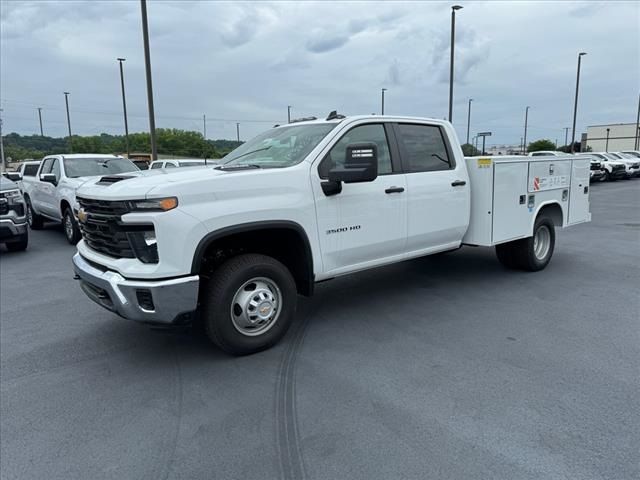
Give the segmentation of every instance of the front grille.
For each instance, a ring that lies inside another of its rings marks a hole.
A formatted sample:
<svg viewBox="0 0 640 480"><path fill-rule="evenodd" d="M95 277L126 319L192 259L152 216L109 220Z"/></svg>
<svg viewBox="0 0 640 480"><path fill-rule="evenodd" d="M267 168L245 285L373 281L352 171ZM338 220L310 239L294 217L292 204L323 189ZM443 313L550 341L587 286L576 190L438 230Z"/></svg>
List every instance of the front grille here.
<svg viewBox="0 0 640 480"><path fill-rule="evenodd" d="M591 165L591 170L600 170L601 168L601 164L598 162L592 162Z"/></svg>
<svg viewBox="0 0 640 480"><path fill-rule="evenodd" d="M625 170L625 166L623 165L613 165L612 167L612 171L614 171Z"/></svg>
<svg viewBox="0 0 640 480"><path fill-rule="evenodd" d="M127 236L127 231L139 230L140 227L126 225L121 222L121 216L130 211L125 201L111 201L77 198L80 206L86 214L86 218L79 222L84 241L91 249L115 258L136 258Z"/></svg>
<svg viewBox="0 0 640 480"><path fill-rule="evenodd" d="M2 215L7 214L9 210L8 203L5 199L1 199L3 200L0 200L0 215Z"/></svg>

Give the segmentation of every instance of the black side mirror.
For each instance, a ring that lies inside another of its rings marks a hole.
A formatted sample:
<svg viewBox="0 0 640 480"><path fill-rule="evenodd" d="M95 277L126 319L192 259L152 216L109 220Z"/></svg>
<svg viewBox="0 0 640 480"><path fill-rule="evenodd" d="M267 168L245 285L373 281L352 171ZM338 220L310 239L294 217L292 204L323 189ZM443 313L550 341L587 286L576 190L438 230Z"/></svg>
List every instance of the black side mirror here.
<svg viewBox="0 0 640 480"><path fill-rule="evenodd" d="M321 184L325 195L334 195L342 191L342 182L347 183L354 183L369 182L375 180L378 175L378 169L377 146L374 142L348 144L346 151L344 166L332 168L328 173L328 181Z"/></svg>
<svg viewBox="0 0 640 480"><path fill-rule="evenodd" d="M57 180L55 174L49 173L45 173L47 174L41 174L40 176L40 180L44 182L50 183L54 185L57 185Z"/></svg>
<svg viewBox="0 0 640 480"><path fill-rule="evenodd" d="M22 175L18 172L5 172L6 179L7 178L15 182L22 180Z"/></svg>

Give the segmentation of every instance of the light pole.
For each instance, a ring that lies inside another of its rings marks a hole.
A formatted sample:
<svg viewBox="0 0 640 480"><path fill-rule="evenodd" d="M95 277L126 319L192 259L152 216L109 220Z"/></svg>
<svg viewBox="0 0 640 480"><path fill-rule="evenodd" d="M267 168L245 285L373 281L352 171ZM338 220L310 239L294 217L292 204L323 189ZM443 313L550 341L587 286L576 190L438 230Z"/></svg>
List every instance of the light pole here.
<svg viewBox="0 0 640 480"><path fill-rule="evenodd" d="M387 90L386 88L382 88L381 91L381 115L384 115L385 105L385 93Z"/></svg>
<svg viewBox="0 0 640 480"><path fill-rule="evenodd" d="M38 107L37 110L38 110L39 120L39 124L40 128L41 136L44 136L43 133L42 119L41 112L42 108L40 107Z"/></svg>
<svg viewBox="0 0 640 480"><path fill-rule="evenodd" d="M608 152L608 147L610 131L610 128L606 128L606 137L605 152Z"/></svg>
<svg viewBox="0 0 640 480"><path fill-rule="evenodd" d="M468 117L467 128L466 143L469 144L470 126L471 105L471 104L473 100L472 98L469 98L468 105Z"/></svg>
<svg viewBox="0 0 640 480"><path fill-rule="evenodd" d="M2 129L2 125L3 121L1 117L1 112L4 110L0 109L0 171L5 172L6 168L3 143Z"/></svg>
<svg viewBox="0 0 640 480"><path fill-rule="evenodd" d="M634 146L634 150L638 150L640 147L640 141L639 143L640 137L640 95L639 93L638 102L638 107L636 124L636 128Z"/></svg>
<svg viewBox="0 0 640 480"><path fill-rule="evenodd" d="M203 136L206 141L207 136L206 131L206 114L203 114Z"/></svg>
<svg viewBox="0 0 640 480"><path fill-rule="evenodd" d="M563 129L565 132L565 140L564 145L567 146L568 144L568 133L569 127L564 127Z"/></svg>
<svg viewBox="0 0 640 480"><path fill-rule="evenodd" d="M237 141L240 142L240 136L239 127L240 123L238 121L236 124L237 137Z"/></svg>
<svg viewBox="0 0 640 480"><path fill-rule="evenodd" d="M126 148L127 158L129 158L130 154L129 142L128 135L128 123L126 106L125 91L123 71L123 62L127 60L124 58L117 58L118 63L119 61L119 66L121 85L122 98L124 118L125 134L125 144Z"/></svg>
<svg viewBox="0 0 640 480"><path fill-rule="evenodd" d="M449 97L449 111L448 118L449 122L452 122L453 95L453 88L454 66L454 54L455 32L455 11L464 8L459 5L453 5L451 13L451 36L450 59L450 74Z"/></svg>
<svg viewBox="0 0 640 480"><path fill-rule="evenodd" d="M523 150L523 154L527 154L527 143L526 145L527 137L528 117L528 112L530 108L528 105L525 110L525 120L524 129Z"/></svg>
<svg viewBox="0 0 640 480"><path fill-rule="evenodd" d="M587 53L585 52L580 52L578 55L577 74L576 83L575 98L574 107L573 122L570 153L574 153L575 133L576 121L578 100L579 86L580 75L581 63L581 57Z"/></svg>
<svg viewBox="0 0 640 480"><path fill-rule="evenodd" d="M144 49L146 78L149 121L150 133L150 138L152 161L157 160L157 147L156 142L155 119L153 99L152 80L148 28L146 0L141 0L141 11Z"/></svg>
<svg viewBox="0 0 640 480"><path fill-rule="evenodd" d="M72 137L70 121L69 107L68 98L69 92L64 92L65 98L66 110L68 127L69 143L69 149L70 153L73 153L72 141Z"/></svg>
<svg viewBox="0 0 640 480"><path fill-rule="evenodd" d="M288 122L286 123L291 123L291 105L287 106L287 114Z"/></svg>

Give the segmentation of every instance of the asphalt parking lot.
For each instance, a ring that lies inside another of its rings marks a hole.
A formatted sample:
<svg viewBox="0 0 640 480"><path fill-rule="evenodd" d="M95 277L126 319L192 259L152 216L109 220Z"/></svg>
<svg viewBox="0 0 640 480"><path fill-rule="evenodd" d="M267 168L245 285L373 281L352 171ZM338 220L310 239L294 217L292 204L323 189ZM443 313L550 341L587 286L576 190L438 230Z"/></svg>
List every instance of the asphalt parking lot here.
<svg viewBox="0 0 640 480"><path fill-rule="evenodd" d="M243 358L229 358L192 333L160 333L119 318L90 303L73 280L70 261L74 250L55 226L33 233L27 253L0 252L0 474L2 479L130 479L203 478L238 479L630 479L639 477L640 403L640 179L592 186L592 223L559 231L555 255L545 272L527 273L503 270L490 249L466 248L451 254L416 260L321 284L314 299L300 299L298 323L281 344L267 352Z"/></svg>

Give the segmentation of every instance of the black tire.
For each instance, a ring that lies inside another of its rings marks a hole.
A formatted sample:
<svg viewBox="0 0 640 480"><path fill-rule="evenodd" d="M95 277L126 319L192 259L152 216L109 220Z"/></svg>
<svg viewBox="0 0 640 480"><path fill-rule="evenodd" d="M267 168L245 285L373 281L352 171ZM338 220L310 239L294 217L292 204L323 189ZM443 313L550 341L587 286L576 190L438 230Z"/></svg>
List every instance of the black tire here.
<svg viewBox="0 0 640 480"><path fill-rule="evenodd" d="M510 269L514 269L518 268L518 267L514 250L514 244L518 243L518 241L514 242L510 242L498 245L496 245L495 249L497 257L501 264L505 267Z"/></svg>
<svg viewBox="0 0 640 480"><path fill-rule="evenodd" d="M43 229L44 219L34 211L29 197L25 199L26 203L27 215L27 220L29 227L33 230L38 230Z"/></svg>
<svg viewBox="0 0 640 480"><path fill-rule="evenodd" d="M28 237L28 231L21 235L18 241L14 241L6 244L7 249L12 252L23 251L27 249L29 235Z"/></svg>
<svg viewBox="0 0 640 480"><path fill-rule="evenodd" d="M607 171L605 170L603 175L599 178L599 182L604 182L608 180L608 176L609 176Z"/></svg>
<svg viewBox="0 0 640 480"><path fill-rule="evenodd" d="M200 297L202 318L206 333L210 340L227 353L234 355L247 355L269 348L279 341L285 335L292 322L296 311L297 295L295 281L287 268L274 258L258 254L243 254L230 259L217 268L209 280L202 285ZM244 284L254 279L266 279L277 287L280 300L275 318L269 323L264 323L265 333L242 333L232 315L241 320L245 313L237 302L233 306L236 295L252 295L252 287L256 291L255 283L250 283L243 289Z"/></svg>
<svg viewBox="0 0 640 480"><path fill-rule="evenodd" d="M515 250L516 261L519 268L532 272L541 270L545 268L552 257L555 245L555 230L553 222L550 218L542 216L536 219L533 232L533 236L516 242L518 244ZM537 256L535 246L535 239L539 232L545 228L548 233L548 247L545 253L540 257Z"/></svg>
<svg viewBox="0 0 640 480"><path fill-rule="evenodd" d="M70 244L73 245L77 244L81 237L81 233L78 225L70 208L66 208L64 212L62 222L64 232L67 239Z"/></svg>

